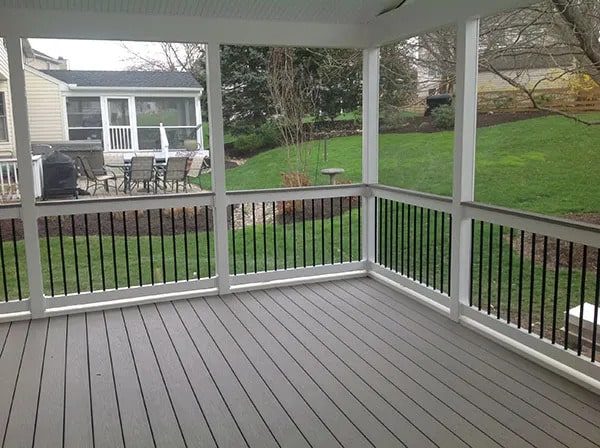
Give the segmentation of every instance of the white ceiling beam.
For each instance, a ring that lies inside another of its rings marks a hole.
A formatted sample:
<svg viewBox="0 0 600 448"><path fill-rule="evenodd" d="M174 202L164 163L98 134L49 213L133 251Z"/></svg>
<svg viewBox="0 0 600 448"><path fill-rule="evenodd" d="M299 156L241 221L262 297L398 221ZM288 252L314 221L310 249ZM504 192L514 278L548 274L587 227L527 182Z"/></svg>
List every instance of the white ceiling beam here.
<svg viewBox="0 0 600 448"><path fill-rule="evenodd" d="M135 14L125 14L55 10L0 8L0 31L3 35L33 38L51 38L111 40L187 42L218 42L222 44L233 44L248 45L364 48L368 40L368 28L358 25L322 24L316 23L261 21L181 16L159 16Z"/></svg>
<svg viewBox="0 0 600 448"><path fill-rule="evenodd" d="M470 17L484 17L501 11L525 6L538 2L534 0L429 0L417 0L417 1L385 14L369 24L369 46L380 46L391 43L423 33L446 25L463 21Z"/></svg>

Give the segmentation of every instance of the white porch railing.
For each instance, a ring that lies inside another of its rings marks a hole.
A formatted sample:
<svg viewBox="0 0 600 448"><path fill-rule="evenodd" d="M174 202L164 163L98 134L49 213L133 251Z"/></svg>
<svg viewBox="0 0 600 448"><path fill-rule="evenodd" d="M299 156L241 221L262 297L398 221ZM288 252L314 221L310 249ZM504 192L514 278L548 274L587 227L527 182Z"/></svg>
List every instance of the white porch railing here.
<svg viewBox="0 0 600 448"><path fill-rule="evenodd" d="M346 186L227 192L225 204L217 204L213 193L37 203L41 259L31 264L25 257L19 205L0 208L0 275L4 280L0 306L0 320L14 318L10 314L29 310L26 267L39 264L43 281L43 308L48 316L78 309L101 309L114 306L219 293L219 277L228 276L228 292L291 283L369 275L394 287L449 317L456 298L451 295L453 281L452 233L454 206L448 198L381 186L350 185ZM598 311L589 313L590 305L597 309L600 295L600 233L598 228L548 217L467 203L460 212L472 222L471 265L461 267L469 272L468 301L460 306L460 322L475 329L554 360L599 381L600 375L598 356ZM219 271L217 243L214 228L218 225L226 227L228 269ZM365 198L374 198L375 238L364 240ZM217 223L216 207L225 207L227 223ZM575 315L572 309L577 307L586 312ZM372 260L365 258L365 253L374 253Z"/></svg>
<svg viewBox="0 0 600 448"><path fill-rule="evenodd" d="M112 150L133 150L132 130L130 126L109 126L110 148Z"/></svg>
<svg viewBox="0 0 600 448"><path fill-rule="evenodd" d="M0 159L0 194L1 202L15 202L20 200L19 178L18 173L17 159ZM34 155L32 158L32 162L34 177L34 188L35 196L38 198L42 196L43 174L42 159L42 155Z"/></svg>

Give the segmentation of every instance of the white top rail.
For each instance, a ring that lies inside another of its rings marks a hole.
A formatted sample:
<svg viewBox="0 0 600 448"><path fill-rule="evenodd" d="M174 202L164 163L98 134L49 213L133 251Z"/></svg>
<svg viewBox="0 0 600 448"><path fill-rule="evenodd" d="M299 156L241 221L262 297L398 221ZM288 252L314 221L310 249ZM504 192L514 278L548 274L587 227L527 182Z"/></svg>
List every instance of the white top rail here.
<svg viewBox="0 0 600 448"><path fill-rule="evenodd" d="M368 185L374 195L380 198L396 201L429 209L450 213L452 212L452 198L443 196L420 192L382 185Z"/></svg>

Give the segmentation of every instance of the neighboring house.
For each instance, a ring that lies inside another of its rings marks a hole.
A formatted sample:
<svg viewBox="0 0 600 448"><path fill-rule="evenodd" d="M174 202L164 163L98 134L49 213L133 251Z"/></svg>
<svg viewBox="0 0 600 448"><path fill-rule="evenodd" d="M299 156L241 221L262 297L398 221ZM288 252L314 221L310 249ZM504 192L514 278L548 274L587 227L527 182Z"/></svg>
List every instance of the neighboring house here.
<svg viewBox="0 0 600 448"><path fill-rule="evenodd" d="M203 148L200 98L203 90L191 73L179 72L133 71L88 71L57 69L68 65L65 59L55 59L34 50L26 43L24 47L26 88L31 142L49 142L83 140L100 140L105 151L161 150L160 125L164 126L171 149L184 148L184 140L197 140L199 148ZM4 45L0 45L0 156L11 157L15 153L8 77L8 66ZM52 67L40 69L35 67Z"/></svg>

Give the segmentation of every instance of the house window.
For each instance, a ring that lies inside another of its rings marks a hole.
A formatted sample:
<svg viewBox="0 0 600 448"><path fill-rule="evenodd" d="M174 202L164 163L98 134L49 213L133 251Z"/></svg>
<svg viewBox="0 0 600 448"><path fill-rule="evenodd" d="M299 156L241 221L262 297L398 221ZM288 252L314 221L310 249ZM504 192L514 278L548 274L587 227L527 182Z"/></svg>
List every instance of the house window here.
<svg viewBox="0 0 600 448"><path fill-rule="evenodd" d="M66 99L67 107L67 114L69 133L69 140L102 140L102 121L100 97L69 97Z"/></svg>
<svg viewBox="0 0 600 448"><path fill-rule="evenodd" d="M7 110L5 100L5 92L0 92L0 141L8 141L8 135L7 114Z"/></svg>
<svg viewBox="0 0 600 448"><path fill-rule="evenodd" d="M194 98L138 97L136 101L136 113L138 132L139 149L155 149L160 148L160 138L159 129L161 122L165 128L171 149L184 148L183 140L196 138L196 111Z"/></svg>

